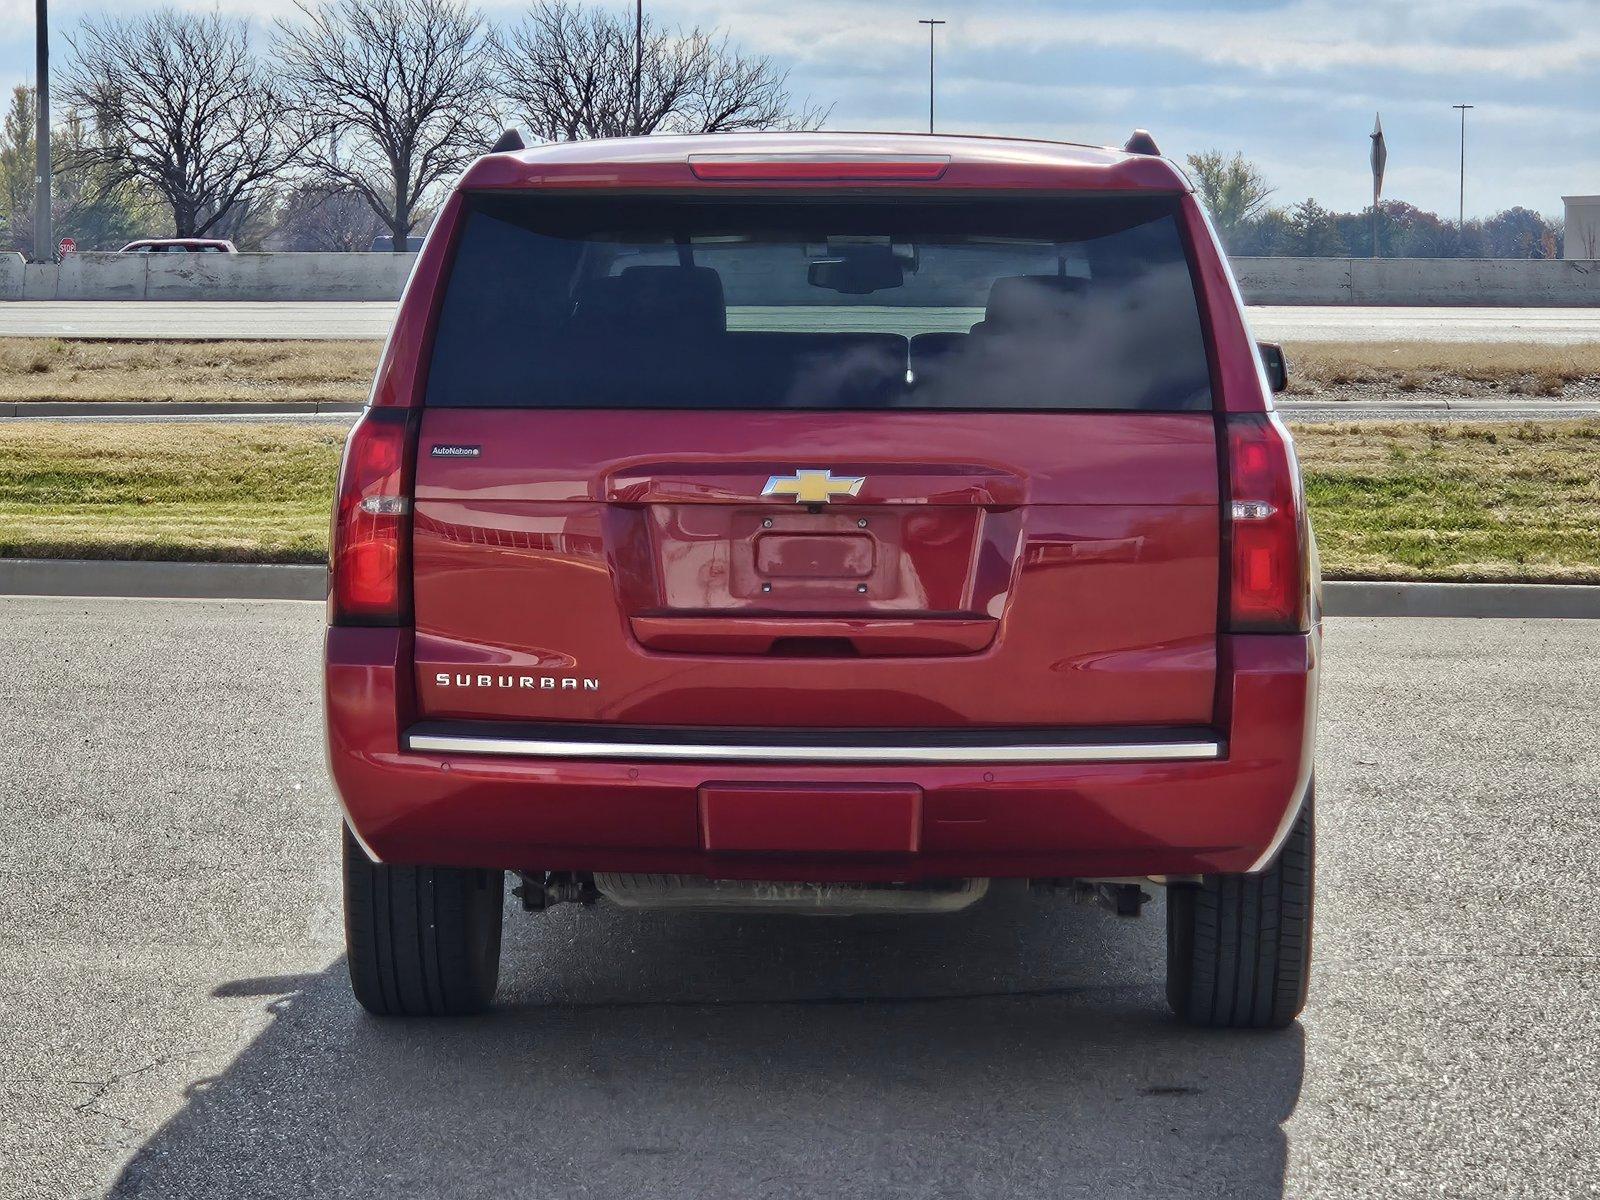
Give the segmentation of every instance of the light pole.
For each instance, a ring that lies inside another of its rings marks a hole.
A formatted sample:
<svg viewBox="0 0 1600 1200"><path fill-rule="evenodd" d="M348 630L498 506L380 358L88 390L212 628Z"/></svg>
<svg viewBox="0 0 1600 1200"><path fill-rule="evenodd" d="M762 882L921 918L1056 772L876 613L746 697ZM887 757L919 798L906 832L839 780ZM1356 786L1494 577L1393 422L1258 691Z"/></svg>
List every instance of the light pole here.
<svg viewBox="0 0 1600 1200"><path fill-rule="evenodd" d="M1461 111L1460 166L1460 179L1458 203L1458 229L1464 230L1464 181L1465 159L1465 121L1466 111L1476 106L1468 104L1458 104L1451 107Z"/></svg>
<svg viewBox="0 0 1600 1200"><path fill-rule="evenodd" d="M929 130L930 134L934 132L934 38L936 27L948 23L941 19L920 19L919 23L929 26Z"/></svg>
<svg viewBox="0 0 1600 1200"><path fill-rule="evenodd" d="M640 78L642 71L642 0L636 0L636 14L634 48L634 67L631 94L631 107L628 134L632 135L637 134L640 115Z"/></svg>
<svg viewBox="0 0 1600 1200"><path fill-rule="evenodd" d="M36 0L36 186L34 228L34 262L50 262L54 256L51 204L51 181L48 9L48 0Z"/></svg>

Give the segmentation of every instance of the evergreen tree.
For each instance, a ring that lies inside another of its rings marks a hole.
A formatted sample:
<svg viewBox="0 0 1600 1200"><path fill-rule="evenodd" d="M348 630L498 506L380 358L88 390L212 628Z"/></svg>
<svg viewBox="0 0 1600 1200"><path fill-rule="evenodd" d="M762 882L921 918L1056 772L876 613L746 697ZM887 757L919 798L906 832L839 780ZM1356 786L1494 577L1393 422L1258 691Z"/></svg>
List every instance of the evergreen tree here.
<svg viewBox="0 0 1600 1200"><path fill-rule="evenodd" d="M135 237L163 231L161 215L152 198L135 187L117 180L102 168L84 163L86 149L95 143L94 134L86 121L74 113L52 131L52 222L58 235L75 239L81 250L116 249ZM31 254L35 195L36 108L33 89L20 85L13 89L10 105L0 123L0 221L4 222L7 246Z"/></svg>
<svg viewBox="0 0 1600 1200"><path fill-rule="evenodd" d="M1289 213L1292 253L1304 257L1336 257L1351 253L1339 230L1335 215L1311 197L1293 207Z"/></svg>

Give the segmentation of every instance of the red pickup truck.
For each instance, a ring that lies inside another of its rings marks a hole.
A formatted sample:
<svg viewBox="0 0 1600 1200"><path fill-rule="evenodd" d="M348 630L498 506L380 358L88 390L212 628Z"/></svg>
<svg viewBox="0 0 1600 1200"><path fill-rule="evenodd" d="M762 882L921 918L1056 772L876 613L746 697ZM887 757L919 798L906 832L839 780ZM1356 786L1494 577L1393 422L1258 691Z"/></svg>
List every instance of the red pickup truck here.
<svg viewBox="0 0 1600 1200"><path fill-rule="evenodd" d="M1010 139L860 134L776 134L596 141L489 153L465 173L426 240L339 476L331 556L325 697L330 768L343 804L347 958L357 1000L377 1015L466 1014L493 1002L507 871L525 908L599 900L635 907L748 907L823 914L954 912L999 886L1065 890L1129 915L1166 889L1168 999L1181 1019L1204 1026L1284 1026L1303 1008L1311 957L1313 748L1320 613L1315 551L1291 440L1271 405L1284 373L1281 352L1252 342L1226 261L1187 180L1141 132L1123 150Z"/></svg>

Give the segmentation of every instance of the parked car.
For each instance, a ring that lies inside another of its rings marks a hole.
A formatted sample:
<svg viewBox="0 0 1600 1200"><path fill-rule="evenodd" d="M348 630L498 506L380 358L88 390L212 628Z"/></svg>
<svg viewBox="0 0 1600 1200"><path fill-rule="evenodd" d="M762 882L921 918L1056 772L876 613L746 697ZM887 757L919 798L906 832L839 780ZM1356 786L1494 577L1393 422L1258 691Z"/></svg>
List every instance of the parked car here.
<svg viewBox="0 0 1600 1200"><path fill-rule="evenodd" d="M372 239L369 249L372 252L394 252L394 238L390 235L376 235ZM406 240L406 250L412 252L420 251L425 240L424 236L409 236Z"/></svg>
<svg viewBox="0 0 1600 1200"><path fill-rule="evenodd" d="M1203 1026L1282 1027L1302 1010L1308 985L1313 891L1313 748L1320 641L1320 584L1294 449L1270 395L1285 384L1281 352L1253 343L1226 260L1184 176L1140 133L1123 150L1003 139L839 134L767 134L568 143L487 155L464 174L412 274L367 407L346 444L334 512L325 684L329 762L344 809L344 892L350 975L358 1001L377 1015L460 1014L489 1006L495 991L506 871L525 910L566 902L841 914L957 912L999 886L1071 893L1130 916L1165 888L1168 999L1181 1019Z"/></svg>
<svg viewBox="0 0 1600 1200"><path fill-rule="evenodd" d="M217 253L234 254L238 252L232 241L220 239L183 238L164 239L141 239L129 243L121 249L120 253Z"/></svg>

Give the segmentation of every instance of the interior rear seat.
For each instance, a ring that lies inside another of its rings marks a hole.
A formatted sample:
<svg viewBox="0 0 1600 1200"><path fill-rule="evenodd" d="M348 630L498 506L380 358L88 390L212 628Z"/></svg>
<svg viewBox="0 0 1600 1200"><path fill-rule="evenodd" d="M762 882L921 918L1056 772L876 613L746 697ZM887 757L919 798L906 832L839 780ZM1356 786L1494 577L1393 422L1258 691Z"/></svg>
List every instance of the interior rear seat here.
<svg viewBox="0 0 1600 1200"><path fill-rule="evenodd" d="M726 331L726 310L721 277L713 267L637 266L624 269L619 275L588 280L577 291L568 329L575 336L632 337L705 337Z"/></svg>
<svg viewBox="0 0 1600 1200"><path fill-rule="evenodd" d="M1059 330L1062 322L1069 320L1089 282L1079 277L1047 275L1021 275L996 278L991 286L983 319L974 324L970 333L936 332L917 335L911 339L909 363L915 386L929 388L941 383L952 365L967 358L967 351L980 355L987 340L999 334L1048 337Z"/></svg>
<svg viewBox="0 0 1600 1200"><path fill-rule="evenodd" d="M1021 333L1036 332L1047 335L1071 317L1081 304L1081 298L1088 286L1088 281L1079 277L1051 275L1022 275L997 278L991 286L984 320L973 326L972 334L982 336L998 333Z"/></svg>

